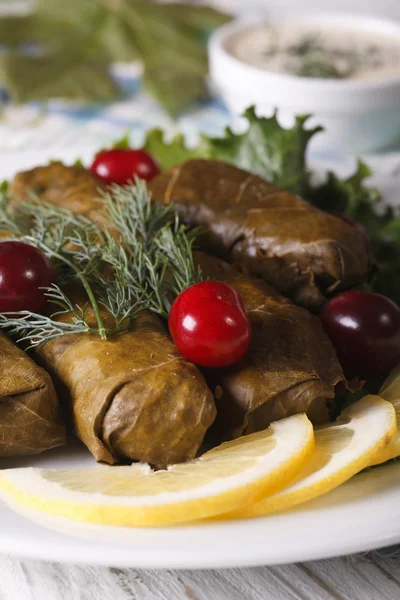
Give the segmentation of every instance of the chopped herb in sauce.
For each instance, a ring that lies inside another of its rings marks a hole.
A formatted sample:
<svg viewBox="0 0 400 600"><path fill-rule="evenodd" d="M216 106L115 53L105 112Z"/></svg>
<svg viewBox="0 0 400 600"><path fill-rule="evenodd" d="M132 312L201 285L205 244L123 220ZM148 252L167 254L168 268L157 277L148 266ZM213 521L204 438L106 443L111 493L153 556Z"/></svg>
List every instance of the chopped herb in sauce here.
<svg viewBox="0 0 400 600"><path fill-rule="evenodd" d="M276 45L267 50L267 54L276 56L280 52L285 59L285 70L294 75L306 77L327 78L341 79L350 77L358 70L363 67L372 68L378 68L382 66L383 60L381 49L376 46L369 46L363 50L353 49L345 50L325 43L320 35L306 34L297 42L286 47L280 47Z"/></svg>
<svg viewBox="0 0 400 600"><path fill-rule="evenodd" d="M400 38L393 37L387 40L384 36L375 33L327 28L311 29L304 26L275 28L270 26L264 26L245 31L237 35L231 40L230 47L233 54L249 63L274 71L304 77L339 79L351 78L358 79L369 79L382 76L400 75Z"/></svg>

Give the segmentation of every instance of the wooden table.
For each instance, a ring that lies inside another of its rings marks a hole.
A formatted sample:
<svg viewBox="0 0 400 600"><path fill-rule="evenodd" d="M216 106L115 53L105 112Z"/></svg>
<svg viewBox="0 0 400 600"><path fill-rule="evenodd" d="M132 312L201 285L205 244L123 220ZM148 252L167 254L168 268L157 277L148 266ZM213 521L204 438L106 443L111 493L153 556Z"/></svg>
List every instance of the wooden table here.
<svg viewBox="0 0 400 600"><path fill-rule="evenodd" d="M198 571L157 571L88 567L33 561L22 561L6 556L0 557L0 600L333 600L400 600L400 556L384 558L375 553L291 565L248 569L237 569ZM65 116L64 138L59 120L63 117L57 116L56 130L43 119L42 126L38 128L35 121L23 131L20 123L25 121L14 116L9 124L4 125L0 145L4 151L55 146L74 145L68 120ZM384 15L400 16L400 5L398 0L382 0L376 7L367 0L336 0L335 9L366 10ZM104 135L116 139L119 135L118 130L112 131L109 120L82 133L82 121L76 129L79 142L83 138L101 146L105 145L100 135L104 129ZM299 0L281 0L280 4L271 0L252 0L255 6L289 8L297 6ZM243 0L213 0L215 4L230 10L248 8L247 2ZM325 8L335 5L331 0L306 0L307 9L316 6ZM0 0L0 6L9 5L17 0ZM137 121L137 110L129 98L135 121ZM166 117L157 116L157 124L164 124ZM148 116L148 108L144 103L142 107ZM203 119L210 119L208 112Z"/></svg>
<svg viewBox="0 0 400 600"><path fill-rule="evenodd" d="M88 567L32 561L22 561L8 557L0 557L0 600L334 600L398 600L400 596L400 556L382 558L376 552L370 554L290 565L249 569L237 569L197 571L158 571Z"/></svg>

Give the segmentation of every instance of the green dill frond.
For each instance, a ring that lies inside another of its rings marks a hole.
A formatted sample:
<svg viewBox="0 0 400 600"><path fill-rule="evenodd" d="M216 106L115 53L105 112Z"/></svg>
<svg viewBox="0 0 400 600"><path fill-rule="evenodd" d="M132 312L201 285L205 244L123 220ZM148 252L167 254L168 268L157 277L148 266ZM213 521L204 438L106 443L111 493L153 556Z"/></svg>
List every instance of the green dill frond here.
<svg viewBox="0 0 400 600"><path fill-rule="evenodd" d="M35 347L61 335L89 332L96 332L103 339L128 327L130 322L143 310L149 310L167 319L173 301L180 292L201 279L201 271L194 266L192 248L197 231L190 231L180 223L172 208L158 205L152 201L146 183L136 178L136 183L121 187L113 185L99 200L99 210L107 215L112 232L101 228L85 217L42 201L33 195L30 200L10 207L5 193L0 196L0 225L12 238L39 248L52 262L59 283L45 289L48 300L59 309L49 317L25 311L14 314L0 313L0 326L19 336L19 340ZM80 283L87 295L87 302L83 308L76 306L68 297L63 288L75 279ZM88 324L87 307L92 308L97 321L97 327ZM104 325L104 312L112 315L114 324L111 328ZM69 314L68 324L56 318L64 314Z"/></svg>

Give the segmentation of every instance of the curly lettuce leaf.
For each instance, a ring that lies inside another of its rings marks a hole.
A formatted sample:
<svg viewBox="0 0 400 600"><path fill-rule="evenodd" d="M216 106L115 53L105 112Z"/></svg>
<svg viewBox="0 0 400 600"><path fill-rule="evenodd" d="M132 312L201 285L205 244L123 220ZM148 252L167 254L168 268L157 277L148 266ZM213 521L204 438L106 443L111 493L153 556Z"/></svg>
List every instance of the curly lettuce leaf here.
<svg viewBox="0 0 400 600"><path fill-rule="evenodd" d="M180 164L186 160L197 158L213 158L210 140L207 136L203 136L197 146L193 148L188 148L185 143L185 137L181 134L176 134L170 142L165 141L165 136L163 130L157 128L151 130L147 133L144 145L145 149L156 158L162 169L167 169L176 165Z"/></svg>
<svg viewBox="0 0 400 600"><path fill-rule="evenodd" d="M392 211L389 207L385 207L379 217L375 209L382 204L381 194L377 189L367 186L364 181L372 174L368 166L359 160L355 173L347 179L341 179L333 173L329 171L326 181L317 187L309 184L306 196L313 204L325 211L340 213L362 225L368 236L373 237L392 217Z"/></svg>
<svg viewBox="0 0 400 600"><path fill-rule="evenodd" d="M384 204L380 192L376 189L367 185L365 181L371 174L370 170L364 163L359 162L356 172L349 179L342 180L333 173L329 173L326 182L317 187L310 187L307 198L321 209L342 214L352 219L363 227L370 241L371 249L376 265L371 281L365 286L368 291L385 295L400 305L400 263L398 259L400 252L400 217L395 215L393 208Z"/></svg>
<svg viewBox="0 0 400 600"><path fill-rule="evenodd" d="M306 152L309 141L322 128L306 129L307 117L298 117L293 127L287 130L279 124L276 114L269 118L257 117L254 107L250 107L244 115L248 122L248 129L243 134L236 134L228 127L223 137L214 137L202 136L197 147L187 149L183 136L179 133L170 142L166 141L161 130L155 129L148 132L145 142L145 148L156 157L163 170L192 158L211 158L227 162L256 173L281 187L301 195L322 210L342 214L360 224L364 229L371 242L372 253L376 260L377 268L368 289L375 292L385 294L400 304L400 262L397 258L400 254L400 216L396 217L392 208L384 205L379 191L367 185L366 180L371 174L369 167L359 160L355 173L350 177L343 179L331 172L322 184L316 185L312 183L306 163Z"/></svg>
<svg viewBox="0 0 400 600"><path fill-rule="evenodd" d="M277 113L270 117L257 117L254 107L249 107L243 115L249 123L247 131L242 134L236 134L228 127L223 138L212 138L210 141L214 158L228 162L255 173L272 181L279 186L296 193L303 194L306 188L309 176L306 166L306 150L310 139L323 129L319 126L308 130L305 126L310 116L306 115L296 117L294 127L287 129L282 127L277 120Z"/></svg>
<svg viewBox="0 0 400 600"><path fill-rule="evenodd" d="M167 168L191 158L211 158L227 162L248 170L268 179L280 186L295 193L304 194L307 188L309 175L306 165L306 149L311 138L320 131L321 127L310 129L305 128L308 116L298 116L294 125L291 129L283 128L278 122L276 113L271 117L257 117L254 107L250 107L245 112L243 116L248 120L248 128L244 133L236 134L228 126L223 137L214 137L202 136L198 146L190 149L186 147L183 136L179 134L169 142L165 142L161 129L150 130L147 135L144 147L156 157L163 168Z"/></svg>

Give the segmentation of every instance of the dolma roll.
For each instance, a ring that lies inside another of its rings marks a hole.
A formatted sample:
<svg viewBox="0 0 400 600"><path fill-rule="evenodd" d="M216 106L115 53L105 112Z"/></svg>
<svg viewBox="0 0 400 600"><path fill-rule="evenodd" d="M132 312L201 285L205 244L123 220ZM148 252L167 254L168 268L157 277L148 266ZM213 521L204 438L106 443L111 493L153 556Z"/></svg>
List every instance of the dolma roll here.
<svg viewBox="0 0 400 600"><path fill-rule="evenodd" d="M249 351L239 363L224 369L205 369L205 376L215 395L217 407L217 416L215 427L219 437L226 439L264 429L272 422L297 413L305 412L313 423L324 423L330 420L330 405L335 394L335 387L345 379L333 346L321 326L319 319L303 308L295 305L261 280L254 279L236 270L224 261L196 251L195 260L202 270L204 276L230 284L237 290L241 297L252 327L252 341Z"/></svg>
<svg viewBox="0 0 400 600"><path fill-rule="evenodd" d="M86 333L60 337L46 343L39 351L43 363L53 375L63 400L70 409L75 431L97 460L111 464L136 460L150 463L158 469L193 458L201 445L205 433L215 418L215 406L213 396L200 372L194 365L183 358L168 337L162 323L154 314L142 313L132 324L130 331L120 333L102 341L97 335ZM87 319L95 325L95 318L88 308ZM107 312L102 316L106 324L110 316ZM59 319L68 320L69 316L63 315Z"/></svg>
<svg viewBox="0 0 400 600"><path fill-rule="evenodd" d="M44 201L62 208L68 209L92 220L100 225L104 223L97 199L103 186L102 182L91 174L88 170L78 166L67 166L60 162L53 162L45 166L39 166L30 170L17 173L11 182L9 192L12 201L16 203L22 200L28 200L34 194Z"/></svg>
<svg viewBox="0 0 400 600"><path fill-rule="evenodd" d="M135 460L147 462L158 468L193 458L201 445L205 433L214 420L216 411L213 396L199 370L179 354L158 316L143 312L133 323L130 331L114 335L103 341L96 335L87 333L60 337L45 344L39 351L42 362L53 376L64 403L68 408L77 434L98 461L112 464ZM28 198L32 190L40 199L83 215L100 224L105 224L105 214L97 200L101 184L87 171L78 167L67 167L58 162L15 175L10 187L10 195L15 203ZM105 312L102 316L105 323L110 316ZM96 320L88 311L86 318Z"/></svg>
<svg viewBox="0 0 400 600"><path fill-rule="evenodd" d="M0 333L0 457L11 457L35 455L64 444L66 439L66 430L62 423L57 396L51 379L48 373L41 368L22 350L17 347L5 335Z"/></svg>
<svg viewBox="0 0 400 600"><path fill-rule="evenodd" d="M335 393L335 386L344 381L344 376L331 343L323 331L318 319L314 317L306 310L293 304L275 289L259 279L252 278L238 271L224 261L202 253L196 253L195 257L205 277L224 281L236 288L242 298L253 328L253 341L248 355L238 364L226 369L205 370L206 379L216 396L217 408L216 428L219 436L226 439L265 427L272 421L295 413L306 412L316 424L329 420L329 405ZM27 173L23 178L30 179ZM88 197L88 206L92 200Z"/></svg>
<svg viewBox="0 0 400 600"><path fill-rule="evenodd" d="M213 160L191 160L162 173L149 183L155 201L173 204L185 222L205 228L207 232L203 239L204 249L231 262L240 262L252 274L260 276L296 303L314 310L319 309L326 298L332 294L356 285L365 279L370 269L367 239L363 233L337 217L320 211L297 196L281 189L257 176L228 164Z"/></svg>

